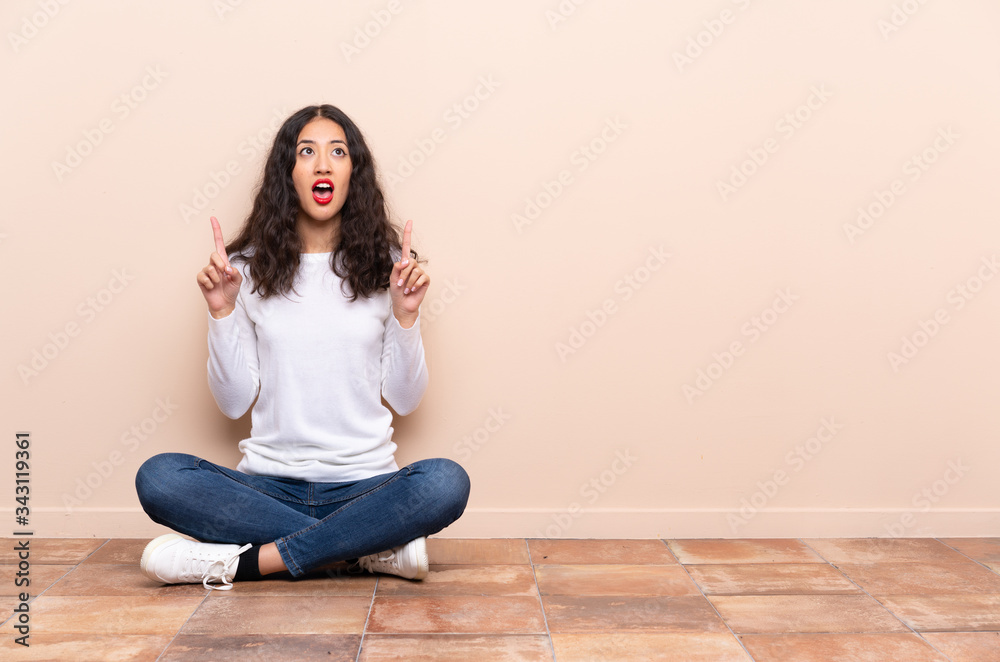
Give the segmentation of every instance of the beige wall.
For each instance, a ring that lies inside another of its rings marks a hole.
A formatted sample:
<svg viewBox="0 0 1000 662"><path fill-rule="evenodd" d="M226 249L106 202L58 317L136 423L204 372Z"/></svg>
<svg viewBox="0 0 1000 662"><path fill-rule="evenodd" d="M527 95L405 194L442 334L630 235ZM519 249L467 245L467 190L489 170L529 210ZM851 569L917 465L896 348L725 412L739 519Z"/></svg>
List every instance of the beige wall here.
<svg viewBox="0 0 1000 662"><path fill-rule="evenodd" d="M997 419L1000 313L998 194L998 4L989 0L699 1L573 2L162 2L15 0L2 6L4 103L0 272L12 288L4 305L3 437L8 438L0 465L3 519L13 522L13 435L31 432L31 523L37 536L146 536L159 531L138 508L134 471L152 453L181 450L234 466L250 419L232 423L220 413L206 385L206 308L194 279L213 248L208 216L216 215L231 238L247 213L263 153L278 122L303 105L325 101L343 108L364 129L380 163L397 220L414 219L414 240L433 282L422 309L431 386L417 412L395 422L399 464L430 456L454 457L472 474L473 490L466 515L442 536L687 537L1000 535Z"/></svg>

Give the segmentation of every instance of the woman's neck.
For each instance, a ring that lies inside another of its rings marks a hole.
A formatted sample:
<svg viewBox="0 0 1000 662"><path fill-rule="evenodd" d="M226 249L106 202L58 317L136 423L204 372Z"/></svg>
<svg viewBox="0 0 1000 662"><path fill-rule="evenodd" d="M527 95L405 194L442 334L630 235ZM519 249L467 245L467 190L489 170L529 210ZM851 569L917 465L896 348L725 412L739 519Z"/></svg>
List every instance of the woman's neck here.
<svg viewBox="0 0 1000 662"><path fill-rule="evenodd" d="M326 253L334 251L339 239L340 214L328 221L318 222L300 214L297 225L301 249L301 253Z"/></svg>

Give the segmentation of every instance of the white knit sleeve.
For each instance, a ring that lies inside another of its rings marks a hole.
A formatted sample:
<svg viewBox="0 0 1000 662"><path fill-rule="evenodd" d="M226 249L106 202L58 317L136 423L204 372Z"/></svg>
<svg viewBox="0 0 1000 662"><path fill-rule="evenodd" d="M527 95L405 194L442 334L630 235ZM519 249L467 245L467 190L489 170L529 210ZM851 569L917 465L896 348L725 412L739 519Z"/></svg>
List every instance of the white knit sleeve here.
<svg viewBox="0 0 1000 662"><path fill-rule="evenodd" d="M259 388L259 365L256 333L254 325L247 315L244 299L244 294L248 286L245 276L239 295L238 293L235 309L226 317L217 320L208 313L208 342L209 356L207 366L209 386L221 411L230 419L237 419L247 412L257 395Z"/></svg>
<svg viewBox="0 0 1000 662"><path fill-rule="evenodd" d="M417 408L426 390L428 382L428 375L420 330L420 313L412 326L407 329L402 328L392 311L390 302L390 310L385 324L381 362L381 392L386 401L398 415L407 415Z"/></svg>

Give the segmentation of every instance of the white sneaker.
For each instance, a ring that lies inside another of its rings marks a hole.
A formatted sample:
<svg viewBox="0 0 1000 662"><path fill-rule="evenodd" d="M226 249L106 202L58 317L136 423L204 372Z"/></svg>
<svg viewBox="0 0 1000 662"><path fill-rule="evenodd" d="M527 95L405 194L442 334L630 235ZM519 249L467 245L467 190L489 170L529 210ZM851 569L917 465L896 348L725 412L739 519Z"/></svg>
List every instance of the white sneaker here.
<svg viewBox="0 0 1000 662"><path fill-rule="evenodd" d="M168 584L202 582L206 589L228 590L232 588L231 581L235 574L239 555L251 547L249 543L241 547L234 544L219 544L199 542L185 539L173 532L154 538L145 548L140 561L141 570L151 579ZM222 582L222 586L209 585L210 581Z"/></svg>
<svg viewBox="0 0 1000 662"><path fill-rule="evenodd" d="M358 559L358 564L368 572L392 574L409 579L423 579L428 574L429 566L425 537L419 537L403 545L381 553L368 555Z"/></svg>

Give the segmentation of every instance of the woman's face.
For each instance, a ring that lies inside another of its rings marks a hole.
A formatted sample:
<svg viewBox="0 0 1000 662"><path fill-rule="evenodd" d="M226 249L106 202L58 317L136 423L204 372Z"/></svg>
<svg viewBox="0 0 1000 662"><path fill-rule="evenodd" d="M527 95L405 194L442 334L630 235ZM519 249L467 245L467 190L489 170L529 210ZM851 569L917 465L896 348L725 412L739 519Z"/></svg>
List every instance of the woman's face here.
<svg viewBox="0 0 1000 662"><path fill-rule="evenodd" d="M292 174L293 183L299 200L301 211L315 221L339 220L341 210L347 197L352 165L345 134L340 125L326 118L316 118L307 123L300 132L296 144L296 159Z"/></svg>

